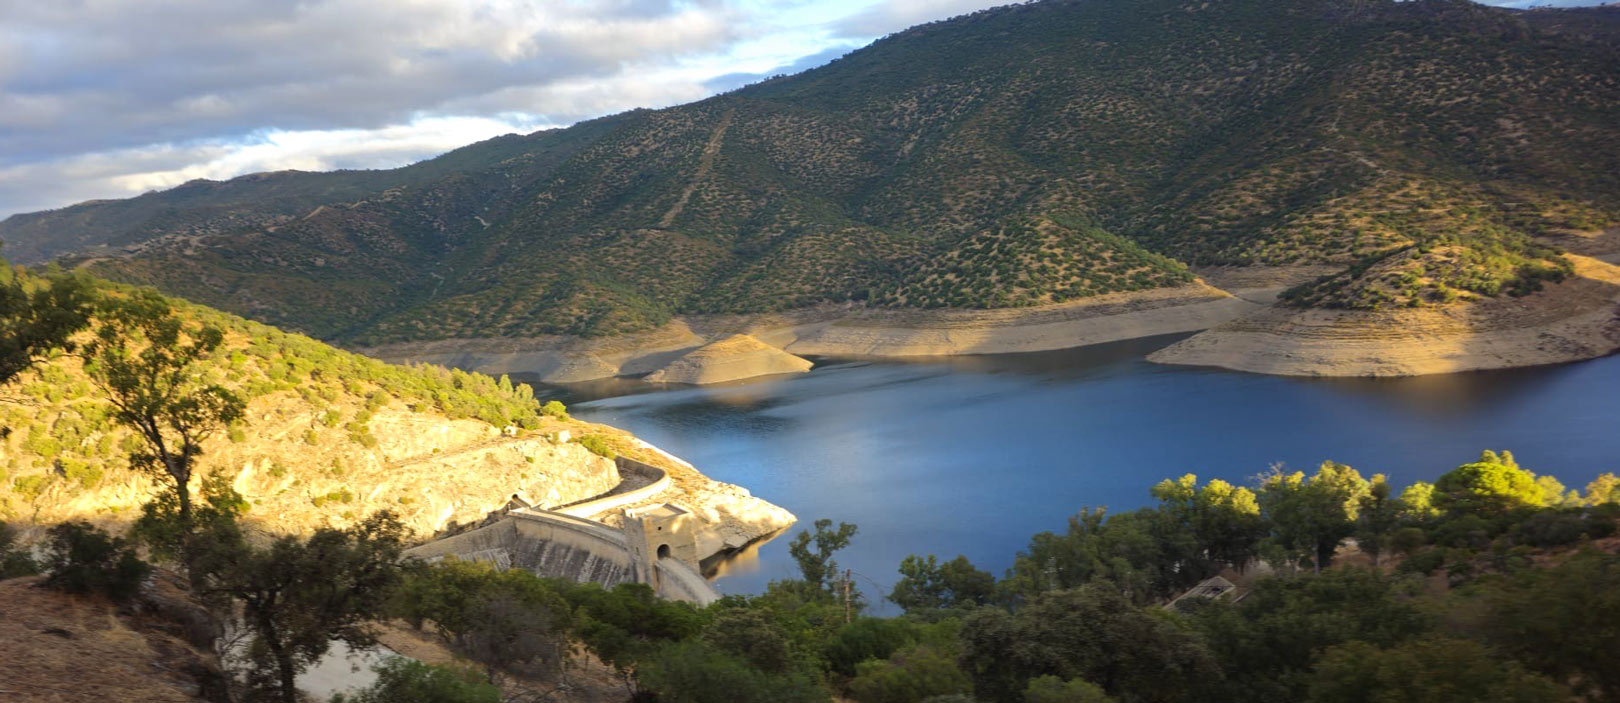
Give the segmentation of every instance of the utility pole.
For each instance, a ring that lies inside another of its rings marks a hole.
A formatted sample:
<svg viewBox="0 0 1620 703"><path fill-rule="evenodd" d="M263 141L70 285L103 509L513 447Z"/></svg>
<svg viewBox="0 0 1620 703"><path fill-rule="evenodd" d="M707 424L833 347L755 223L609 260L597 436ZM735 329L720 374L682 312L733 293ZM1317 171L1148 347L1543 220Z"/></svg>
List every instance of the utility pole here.
<svg viewBox="0 0 1620 703"><path fill-rule="evenodd" d="M848 624L852 621L852 604L851 593L852 573L850 569L846 569L843 586L843 592L845 616L845 623Z"/></svg>

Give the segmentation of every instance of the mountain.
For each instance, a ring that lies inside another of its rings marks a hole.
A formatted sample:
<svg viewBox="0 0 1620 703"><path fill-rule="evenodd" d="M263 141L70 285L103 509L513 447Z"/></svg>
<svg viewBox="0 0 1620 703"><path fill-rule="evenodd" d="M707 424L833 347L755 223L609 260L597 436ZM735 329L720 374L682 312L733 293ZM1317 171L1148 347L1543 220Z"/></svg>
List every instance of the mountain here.
<svg viewBox="0 0 1620 703"><path fill-rule="evenodd" d="M993 308L1035 306L1188 284L1205 267L1310 267L1337 274L1290 292L1288 305L1355 310L1455 306L1533 292L1572 274L1556 237L1611 228L1620 217L1620 9L1516 12L1451 0L1047 0L989 10L902 31L813 71L767 81L689 105L624 113L563 129L493 139L393 172L271 173L10 218L0 225L8 254L36 260L58 256L112 279L140 284L345 345L557 334L598 336L650 330L678 315L776 312L833 303L880 308Z"/></svg>

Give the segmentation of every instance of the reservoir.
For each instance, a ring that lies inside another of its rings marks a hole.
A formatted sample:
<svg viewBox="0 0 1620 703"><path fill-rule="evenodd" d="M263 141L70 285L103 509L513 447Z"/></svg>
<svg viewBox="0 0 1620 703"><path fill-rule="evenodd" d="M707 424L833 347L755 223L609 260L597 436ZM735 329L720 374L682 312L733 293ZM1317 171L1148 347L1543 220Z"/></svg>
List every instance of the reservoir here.
<svg viewBox="0 0 1620 703"><path fill-rule="evenodd" d="M1159 480L1188 473L1246 484L1273 466L1310 472L1324 459L1350 464L1366 476L1384 472L1397 487L1435 477L1491 448L1512 450L1523 467L1579 488L1604 471L1620 473L1620 356L1558 366L1397 379L1305 379L1150 364L1143 356L1182 337L1175 335L1047 353L893 361L820 359L808 374L755 380L717 387L662 386L623 380L536 389L542 397L560 397L577 418L618 426L690 462L714 479L738 484L796 514L801 522L789 534L823 517L860 526L851 546L836 557L871 601L880 601L895 581L897 564L907 554L963 555L999 577L1036 532L1065 530L1067 518L1086 505L1124 511L1150 503L1149 488ZM723 564L715 585L724 593L757 593L771 580L797 577L783 536Z"/></svg>

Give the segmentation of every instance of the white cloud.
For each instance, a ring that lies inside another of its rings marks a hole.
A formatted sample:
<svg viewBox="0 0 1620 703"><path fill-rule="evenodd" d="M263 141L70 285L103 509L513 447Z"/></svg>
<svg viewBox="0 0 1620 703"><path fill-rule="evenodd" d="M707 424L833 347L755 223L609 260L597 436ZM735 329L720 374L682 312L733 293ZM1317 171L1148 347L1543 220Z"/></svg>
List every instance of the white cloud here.
<svg viewBox="0 0 1620 703"><path fill-rule="evenodd" d="M148 191L170 188L198 178L221 180L248 173L294 169L311 171L347 168L387 168L415 162L473 142L513 132L526 132L551 126L520 114L494 117L425 117L403 124L368 129L311 130L295 131L267 130L245 138L178 145L163 144L83 154L55 160L0 168L0 192L22 212L50 208L87 199L127 197Z"/></svg>
<svg viewBox="0 0 1620 703"><path fill-rule="evenodd" d="M887 32L1000 4L998 0L279 0L0 0L0 215L58 206L89 198L123 197L201 177L219 179L259 170L393 167L497 134L571 122L637 107L659 107L694 100L771 75L815 66Z"/></svg>

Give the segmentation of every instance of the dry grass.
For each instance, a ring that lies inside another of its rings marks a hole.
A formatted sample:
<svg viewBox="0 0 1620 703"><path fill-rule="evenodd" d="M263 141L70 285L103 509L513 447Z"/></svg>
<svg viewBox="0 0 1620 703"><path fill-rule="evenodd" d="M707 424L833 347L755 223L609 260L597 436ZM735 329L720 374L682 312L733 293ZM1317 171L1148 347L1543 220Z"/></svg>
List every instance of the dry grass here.
<svg viewBox="0 0 1620 703"><path fill-rule="evenodd" d="M165 631L163 622L122 614L117 607L101 598L73 596L39 587L40 576L0 582L0 699L9 703L112 703L183 702L200 700L198 682L188 672L211 667L212 658Z"/></svg>

